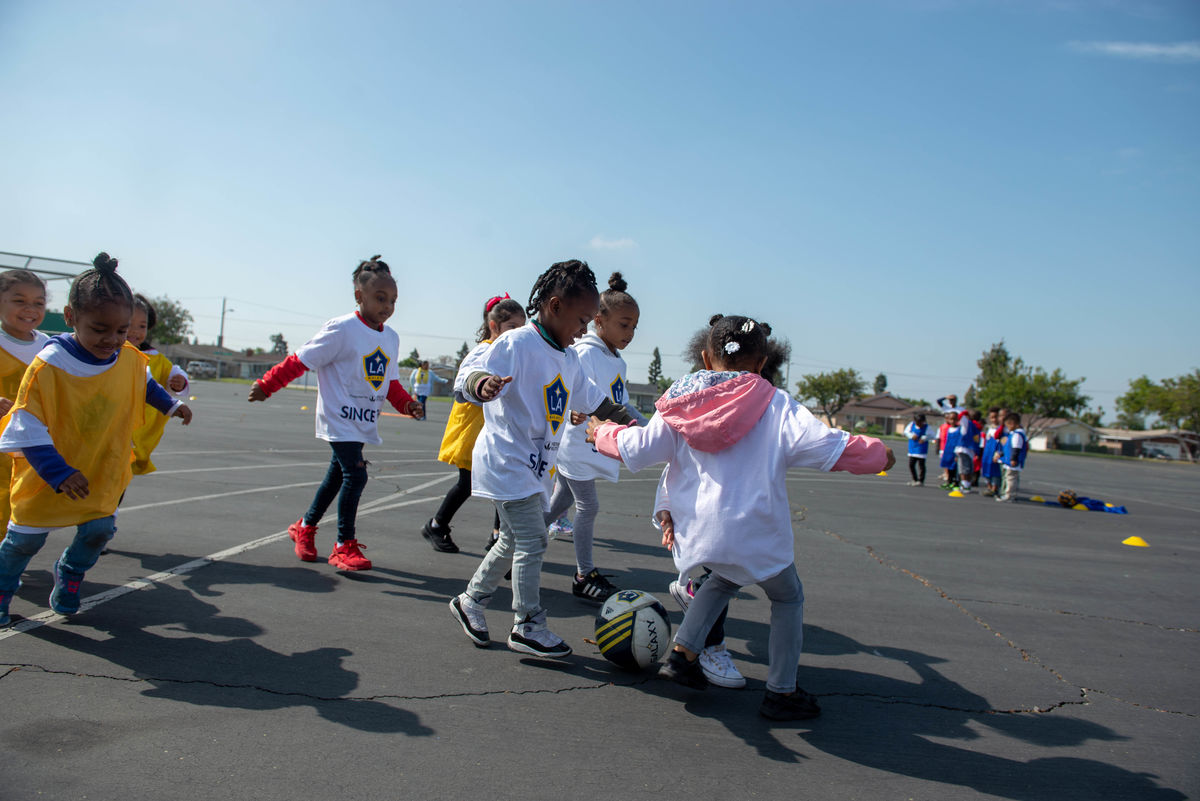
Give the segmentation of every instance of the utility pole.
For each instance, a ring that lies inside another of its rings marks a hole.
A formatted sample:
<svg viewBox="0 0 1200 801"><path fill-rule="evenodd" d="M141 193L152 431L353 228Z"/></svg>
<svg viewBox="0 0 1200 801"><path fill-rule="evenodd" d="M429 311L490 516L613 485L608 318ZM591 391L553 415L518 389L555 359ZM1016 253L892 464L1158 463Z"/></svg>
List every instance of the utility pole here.
<svg viewBox="0 0 1200 801"><path fill-rule="evenodd" d="M224 338L225 316L227 311L231 312L236 311L233 309L226 309L226 303L227 299L223 297L222 300L222 307L220 329L217 345L219 349L224 347Z"/></svg>

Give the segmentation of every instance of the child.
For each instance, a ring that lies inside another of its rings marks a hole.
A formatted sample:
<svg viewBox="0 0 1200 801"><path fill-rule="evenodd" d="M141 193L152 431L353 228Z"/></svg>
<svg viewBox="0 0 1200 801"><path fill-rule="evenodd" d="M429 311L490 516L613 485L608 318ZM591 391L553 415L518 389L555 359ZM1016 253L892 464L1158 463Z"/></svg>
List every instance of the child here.
<svg viewBox="0 0 1200 801"><path fill-rule="evenodd" d="M984 435L980 463L980 475L986 485L982 495L986 497L994 497L998 491L1001 472L1001 468L996 459L997 447L999 443L996 433L1001 426L1000 411L999 407L993 406L987 410L987 424Z"/></svg>
<svg viewBox="0 0 1200 801"><path fill-rule="evenodd" d="M796 687L796 672L802 641L803 593L794 562L794 539L786 483L787 469L800 466L870 475L894 466L894 454L880 441L829 429L802 406L755 373L764 365L768 328L747 317L714 315L708 345L704 353L705 370L681 377L656 404L659 412L644 429L601 425L594 436L599 452L621 460L634 472L656 463L667 461L666 501L673 518L673 547L678 565L685 570L702 563L714 572L692 598L661 676L701 689L709 683L697 661L707 633L733 595L745 584L758 583L772 602L767 691L759 713L772 719L789 720L813 718L821 712L814 698Z"/></svg>
<svg viewBox="0 0 1200 801"><path fill-rule="evenodd" d="M574 596L587 601L601 603L619 589L595 568L593 560L594 525L599 511L595 480L601 478L616 483L620 469L619 463L600 455L587 439L586 424L568 426L559 451L556 482L546 517L548 523L554 521L574 503L573 541L577 566L572 588ZM626 291L627 283L619 272L614 272L609 279L609 288L599 295L599 310L593 320L594 331L584 334L572 347L576 352L584 375L610 397L613 403L623 406L627 398L626 364L619 354L632 341L640 315L638 304Z"/></svg>
<svg viewBox="0 0 1200 801"><path fill-rule="evenodd" d="M1016 502L1019 486L1020 474L1023 469L1029 446L1027 436L1021 425L1020 415L1014 412L1009 412L1004 419L1006 434L1003 443L1002 459L1003 481L1002 494L994 499L1003 502Z"/></svg>
<svg viewBox="0 0 1200 801"><path fill-rule="evenodd" d="M929 430L924 413L916 413L913 420L906 425L904 433L908 440L909 467L912 479L907 486L923 487L926 476L926 461L928 453L928 434Z"/></svg>
<svg viewBox="0 0 1200 801"><path fill-rule="evenodd" d="M173 363L164 355L157 351L148 339L148 332L156 326L157 320L155 309L148 299L140 294L135 294L133 311L127 341L140 350L149 358L150 374L156 381L178 397L188 390L189 380L187 373ZM149 457L161 439L167 419L159 415L148 415L144 423L135 431L133 440L135 461L133 467L134 476L154 472L156 468Z"/></svg>
<svg viewBox="0 0 1200 801"><path fill-rule="evenodd" d="M410 375L410 384L412 388L412 393L421 405L424 413L427 400L435 383L449 383L445 379L430 370L428 361L423 359Z"/></svg>
<svg viewBox="0 0 1200 801"><path fill-rule="evenodd" d="M338 536L327 562L342 570L368 570L373 565L363 554L355 532L358 503L368 478L363 452L364 443L381 444L377 422L384 399L402 414L420 418L424 408L410 397L398 380L397 359L400 341L396 332L384 325L394 312L398 291L388 265L377 255L359 264L352 274L358 311L329 320L315 337L253 384L247 400L261 402L310 369L317 371L316 436L330 443L333 453L328 471L305 515L287 529L300 561L317 561L315 542L317 525L334 499L338 497Z"/></svg>
<svg viewBox="0 0 1200 801"><path fill-rule="evenodd" d="M518 328L525 324L525 311L518 302L510 298L506 296L491 298L485 305L482 324L477 334L477 345L461 362L454 388L455 401L449 416L438 456L439 461L454 465L459 469L458 482L447 493L437 512L424 526L421 533L434 549L443 552L456 553L459 549L450 536L450 522L458 510L471 494L472 449L484 422L483 407L468 400L463 392L463 385L467 376L477 370L492 342L504 332ZM499 516L496 512L492 537L488 544L488 549L499 536Z"/></svg>
<svg viewBox="0 0 1200 801"><path fill-rule="evenodd" d="M43 322L46 310L46 288L41 278L28 270L8 270L0 274L0 415L7 414L12 407L27 367L48 341L48 337L37 329ZM9 496L13 459L6 453L0 453L0 515L1 537L6 530L9 519Z"/></svg>
<svg viewBox="0 0 1200 801"><path fill-rule="evenodd" d="M485 425L473 448L472 494L494 500L501 519L500 539L487 553L464 592L450 600L451 611L475 646L487 647L490 642L484 611L505 570L505 562L512 556L512 603L515 619L507 644L513 651L558 659L570 655L571 647L547 628L546 613L540 602L540 573L548 541L544 507L548 501L550 481L570 410L628 423L631 416L585 376L572 343L586 332L587 323L598 313L599 300L594 275L585 262L574 260L554 264L536 280L526 311L532 319L525 326L501 335L488 350L479 369L465 378L464 395L484 404Z"/></svg>
<svg viewBox="0 0 1200 801"><path fill-rule="evenodd" d="M14 406L3 420L0 450L14 455L11 494L12 515L6 539L0 546L0 626L9 623L8 605L31 558L41 549L51 528L77 525L75 538L53 565L54 586L49 603L54 611L68 616L79 611L81 582L112 534L115 508L131 477L130 444L134 430L141 424L147 402L164 415L181 417L186 426L193 416L188 406L171 398L147 373L147 357L125 342L133 307L133 296L126 283L116 273L117 261L103 252L94 259L94 266L73 281L63 314L74 333L53 336L27 369Z"/></svg>
<svg viewBox="0 0 1200 801"><path fill-rule="evenodd" d="M958 434L954 449L958 472L958 489L965 494L971 491L974 473L974 462L979 443L979 429L971 417L971 413L967 410L963 410L959 415L957 434Z"/></svg>
<svg viewBox="0 0 1200 801"><path fill-rule="evenodd" d="M951 410L944 412L944 421L939 430L939 448L940 454L939 465L942 469L942 480L941 489L954 489L957 483L957 462L956 451L959 437L958 412Z"/></svg>

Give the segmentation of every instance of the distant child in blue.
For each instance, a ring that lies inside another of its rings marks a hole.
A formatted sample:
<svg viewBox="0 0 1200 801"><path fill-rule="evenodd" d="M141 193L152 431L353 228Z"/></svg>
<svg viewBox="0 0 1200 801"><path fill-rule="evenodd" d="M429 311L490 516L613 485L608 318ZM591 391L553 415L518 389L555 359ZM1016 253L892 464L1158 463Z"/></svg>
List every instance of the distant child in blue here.
<svg viewBox="0 0 1200 801"><path fill-rule="evenodd" d="M958 441L954 449L958 470L958 487L962 493L970 493L973 482L975 471L975 460L980 450L980 426L973 420L970 412L964 411L959 414L958 429Z"/></svg>
<svg viewBox="0 0 1200 801"><path fill-rule="evenodd" d="M957 482L957 466L956 451L960 438L960 431L957 419L959 414L954 411L946 411L945 417L946 422L942 425L940 433L944 431L944 436L940 436L940 443L941 447L939 465L943 472L943 478L942 489L954 489Z"/></svg>
<svg viewBox="0 0 1200 801"><path fill-rule="evenodd" d="M912 479L907 486L923 486L926 476L926 461L928 453L929 430L924 413L916 413L913 420L906 425L904 433L908 440L908 447L909 467Z"/></svg>
<svg viewBox="0 0 1200 801"><path fill-rule="evenodd" d="M1006 417L1004 422L1007 434L1004 440L1002 461L1003 477L1003 493L994 499L1000 502L1014 502L1017 498L1020 476L1024 466L1029 447L1028 438L1021 424L1020 415L1011 411Z"/></svg>
<svg viewBox="0 0 1200 801"><path fill-rule="evenodd" d="M993 406L988 409L987 416L987 424L984 434L981 459L980 476L985 483L984 496L993 496L998 495L1002 473L997 457L997 450L999 443L997 431L1002 425L999 407Z"/></svg>

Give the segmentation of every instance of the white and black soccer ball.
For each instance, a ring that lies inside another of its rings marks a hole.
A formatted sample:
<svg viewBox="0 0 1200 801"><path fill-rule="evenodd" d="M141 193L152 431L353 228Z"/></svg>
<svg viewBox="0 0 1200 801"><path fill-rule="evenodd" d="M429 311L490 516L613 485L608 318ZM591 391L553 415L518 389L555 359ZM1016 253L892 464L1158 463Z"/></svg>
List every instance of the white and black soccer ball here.
<svg viewBox="0 0 1200 801"><path fill-rule="evenodd" d="M595 621L595 634L597 643L604 657L620 667L632 670L644 669L658 662L669 651L671 636L671 627L666 609L653 595L639 590L620 590L606 600Z"/></svg>

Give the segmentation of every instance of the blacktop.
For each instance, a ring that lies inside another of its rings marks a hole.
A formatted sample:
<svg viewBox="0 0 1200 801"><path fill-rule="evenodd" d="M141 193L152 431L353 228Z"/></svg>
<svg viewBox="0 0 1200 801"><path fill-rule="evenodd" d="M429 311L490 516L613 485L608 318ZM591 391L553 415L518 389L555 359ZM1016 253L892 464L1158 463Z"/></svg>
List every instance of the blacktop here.
<svg viewBox="0 0 1200 801"><path fill-rule="evenodd" d="M328 445L313 438L313 393L285 390L264 404L247 404L245 386L196 382L193 426L171 425L154 459L160 471L134 481L123 504L112 549L86 577L86 609L69 620L47 612L51 564L71 533L59 530L32 563L12 608L15 624L0 633L0 799L452 799L479 798L896 799L1182 799L1200 794L1200 581L1200 467L1033 453L1022 489L1052 499L1061 489L1127 506L1128 516L1031 504L1001 505L974 494L958 500L933 487L908 488L904 457L886 478L797 471L790 476L798 567L808 600L800 685L818 696L825 713L813 722L776 724L758 716L766 670L769 605L758 588L746 589L730 609L728 643L749 687L695 691L612 667L589 641L597 608L572 596L573 546L551 541L542 582L552 626L576 651L561 663L472 646L446 608L481 559L493 512L485 501L470 499L454 523L461 554L436 553L418 534L456 473L434 458L450 406L432 401L429 421L384 417L384 445L367 449L372 477L363 496L358 532L375 569L354 574L296 560L284 530L305 510L329 460ZM676 572L648 520L658 469L601 484L596 561L618 586L650 591L681 619L665 588ZM495 639L501 639L512 616L502 589L487 616ZM332 545L336 526L329 517L316 539L323 556ZM1149 547L1122 544L1135 535Z"/></svg>

